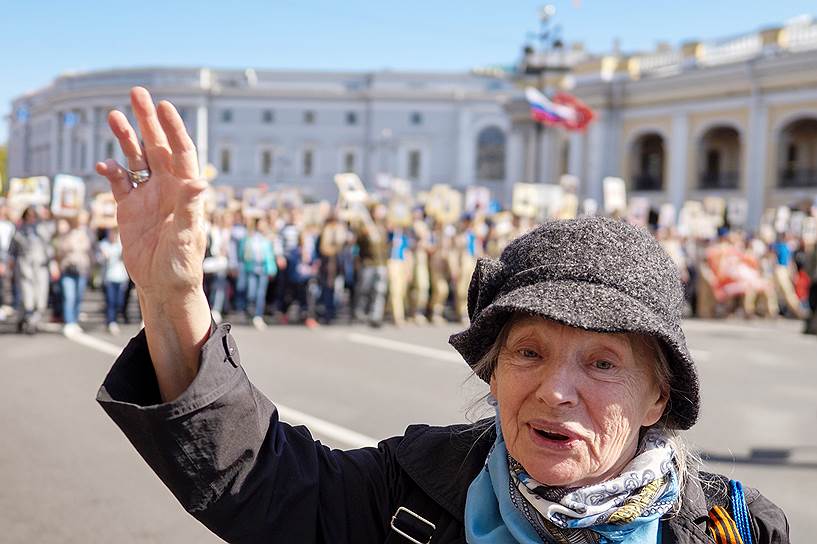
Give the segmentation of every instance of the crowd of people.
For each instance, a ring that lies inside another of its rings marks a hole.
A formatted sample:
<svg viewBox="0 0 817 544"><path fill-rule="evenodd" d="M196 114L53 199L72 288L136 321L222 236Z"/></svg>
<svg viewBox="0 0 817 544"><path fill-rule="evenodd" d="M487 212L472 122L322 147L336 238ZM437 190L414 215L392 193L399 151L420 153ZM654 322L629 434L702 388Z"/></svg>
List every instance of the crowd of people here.
<svg viewBox="0 0 817 544"><path fill-rule="evenodd" d="M498 257L508 242L535 226L533 221L505 212L488 214L477 211L463 214L455 223L442 223L417 206L408 219L396 220L383 203L374 202L355 214L326 205L327 212L318 222L299 205L245 215L240 209L214 209L209 214L208 243L204 266L205 288L215 321L244 319L260 330L271 324L301 323L312 328L342 320L380 327L387 319L396 325L467 321L467 290L478 257ZM85 212L73 218L54 218L46 207L29 207L13 222L10 207L0 205L0 320L13 321L20 332L34 333L44 320L61 323L66 336L82 331L80 308L87 286L104 292L104 320L109 333L118 334L120 320L127 320L132 285L122 260L122 248L116 228L91 227ZM677 265L685 289L688 317L714 318L731 316L805 319L805 332L817 335L817 251L812 240L765 226L755 234L722 226L715 237L703 239L685 235L683 229L650 227Z"/></svg>

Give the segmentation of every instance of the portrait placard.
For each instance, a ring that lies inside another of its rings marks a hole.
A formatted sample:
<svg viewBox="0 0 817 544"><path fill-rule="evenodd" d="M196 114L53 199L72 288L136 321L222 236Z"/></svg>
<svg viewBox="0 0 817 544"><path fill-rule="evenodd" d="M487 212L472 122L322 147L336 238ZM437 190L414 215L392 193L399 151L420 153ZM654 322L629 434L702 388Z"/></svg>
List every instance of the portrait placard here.
<svg viewBox="0 0 817 544"><path fill-rule="evenodd" d="M245 217L252 218L262 217L264 213L262 198L264 194L260 188L245 188L242 194L242 213Z"/></svg>
<svg viewBox="0 0 817 544"><path fill-rule="evenodd" d="M453 224L457 222L462 214L463 194L447 185L441 184L433 186L428 196L425 206L427 215L434 217L437 221L443 224Z"/></svg>
<svg viewBox="0 0 817 544"><path fill-rule="evenodd" d="M649 219L650 203L648 199L643 197L634 197L630 199L627 217L628 222L634 225L646 227Z"/></svg>
<svg viewBox="0 0 817 544"><path fill-rule="evenodd" d="M465 208L467 212L472 213L479 211L483 211L487 210L490 204L491 195L490 190L486 187L471 186L466 189L465 198Z"/></svg>
<svg viewBox="0 0 817 544"><path fill-rule="evenodd" d="M77 217L84 208L85 190L85 182L79 177L62 174L58 174L54 179L53 196L51 202L51 210L55 217Z"/></svg>
<svg viewBox="0 0 817 544"><path fill-rule="evenodd" d="M216 179L218 175L218 171L216 167L211 163L207 163L204 168L203 177L209 182L207 183L211 183Z"/></svg>
<svg viewBox="0 0 817 544"><path fill-rule="evenodd" d="M561 198L561 206L557 214L557 219L572 219L576 217L578 213L578 208L579 204L577 195L573 193L564 193Z"/></svg>
<svg viewBox="0 0 817 544"><path fill-rule="evenodd" d="M334 175L334 180L339 192L339 199L348 202L365 202L368 198L368 194L363 183L357 174L351 173L343 173Z"/></svg>
<svg viewBox="0 0 817 544"><path fill-rule="evenodd" d="M322 226L329 214L329 205L325 202L321 202L317 203L307 204L303 206L303 220L305 225L312 226Z"/></svg>
<svg viewBox="0 0 817 544"><path fill-rule="evenodd" d="M727 203L727 208L726 212L727 220L732 227L741 228L745 226L748 218L748 203L746 199L742 198L730 198Z"/></svg>
<svg viewBox="0 0 817 544"><path fill-rule="evenodd" d="M116 219L117 205L112 192L106 192L95 195L91 205L91 217L90 226L93 228L114 228L117 224Z"/></svg>
<svg viewBox="0 0 817 544"><path fill-rule="evenodd" d="M231 205L235 198L235 192L233 186L227 186L221 185L213 187L213 194L216 208L222 210L226 210L231 208Z"/></svg>
<svg viewBox="0 0 817 544"><path fill-rule="evenodd" d="M787 206L781 206L776 209L774 220L774 228L776 232L781 233L786 232L788 228L789 222L791 215L791 209Z"/></svg>
<svg viewBox="0 0 817 544"><path fill-rule="evenodd" d="M658 223L659 228L671 228L675 226L676 220L676 211L675 206L671 203L666 203L661 205L659 212Z"/></svg>
<svg viewBox="0 0 817 544"><path fill-rule="evenodd" d="M496 213L493 217L494 229L497 236L507 236L513 232L513 215L506 211Z"/></svg>
<svg viewBox="0 0 817 544"><path fill-rule="evenodd" d="M802 234L805 220L807 216L804 212L800 211L795 211L791 213L788 228L788 232L796 237L800 237Z"/></svg>
<svg viewBox="0 0 817 544"><path fill-rule="evenodd" d="M538 190L540 194L540 207L543 218L553 218L558 216L562 209L563 201L563 190L561 186L556 184L537 184Z"/></svg>
<svg viewBox="0 0 817 544"><path fill-rule="evenodd" d="M622 215L626 213L627 209L627 198L626 185L623 179L616 177L604 177L603 182L604 210L606 214L612 215L616 214Z"/></svg>
<svg viewBox="0 0 817 544"><path fill-rule="evenodd" d="M703 203L703 207L706 214L712 218L716 227L722 227L725 221L726 201L724 198L715 196L709 196L704 198Z"/></svg>
<svg viewBox="0 0 817 544"><path fill-rule="evenodd" d="M562 189L564 193L578 194L579 180L577 176L569 174L563 174L560 178L559 185Z"/></svg>
<svg viewBox="0 0 817 544"><path fill-rule="evenodd" d="M539 210L539 197L534 184L524 183L516 183L513 188L512 201L512 210L515 215L521 217L537 217Z"/></svg>
<svg viewBox="0 0 817 544"><path fill-rule="evenodd" d="M404 198L394 198L389 202L388 209L388 213L387 217L388 223L392 226L406 228L412 225L412 205L411 200Z"/></svg>
<svg viewBox="0 0 817 544"><path fill-rule="evenodd" d="M802 236L803 242L807 245L812 245L817 244L817 217L805 217L803 221L802 228Z"/></svg>
<svg viewBox="0 0 817 544"><path fill-rule="evenodd" d="M596 200L592 198L587 198L582 201L582 214L586 216L593 216L597 214L598 210L598 204Z"/></svg>
<svg viewBox="0 0 817 544"><path fill-rule="evenodd" d="M401 178L395 177L391 177L391 190L394 195L409 197L412 192L412 185L410 181Z"/></svg>
<svg viewBox="0 0 817 544"><path fill-rule="evenodd" d="M37 177L19 178L11 178L9 182L9 190L7 196L7 204L11 207L19 211L23 211L27 206L48 206L51 196L49 178L44 176L35 176Z"/></svg>

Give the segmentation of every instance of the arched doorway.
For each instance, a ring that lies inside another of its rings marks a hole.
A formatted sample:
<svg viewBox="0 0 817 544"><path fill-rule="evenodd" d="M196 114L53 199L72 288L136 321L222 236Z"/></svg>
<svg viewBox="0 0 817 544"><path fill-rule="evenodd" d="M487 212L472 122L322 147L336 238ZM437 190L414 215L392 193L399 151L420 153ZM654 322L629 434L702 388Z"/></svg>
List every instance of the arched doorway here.
<svg viewBox="0 0 817 544"><path fill-rule="evenodd" d="M817 118L800 118L786 125L781 132L778 156L779 175L778 186L782 188L817 187Z"/></svg>
<svg viewBox="0 0 817 544"><path fill-rule="evenodd" d="M631 177L633 191L662 191L664 185L665 151L664 139L660 134L652 132L639 136L633 144L631 152Z"/></svg>
<svg viewBox="0 0 817 544"><path fill-rule="evenodd" d="M490 126L481 130L477 136L476 175L477 179L487 181L501 181L505 179L506 143L506 137L503 131L499 128L495 126Z"/></svg>
<svg viewBox="0 0 817 544"><path fill-rule="evenodd" d="M723 125L710 128L705 132L701 139L699 146L698 166L699 172L699 189L737 189L740 183L741 173L741 144L740 135L735 128Z"/></svg>

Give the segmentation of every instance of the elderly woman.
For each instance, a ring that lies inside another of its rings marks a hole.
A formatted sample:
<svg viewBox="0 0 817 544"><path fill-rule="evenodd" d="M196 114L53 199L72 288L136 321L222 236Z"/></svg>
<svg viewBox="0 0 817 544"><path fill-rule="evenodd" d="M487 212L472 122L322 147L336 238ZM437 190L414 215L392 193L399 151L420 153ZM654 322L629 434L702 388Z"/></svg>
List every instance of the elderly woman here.
<svg viewBox="0 0 817 544"><path fill-rule="evenodd" d="M674 264L646 232L613 220L595 218L547 223L509 244L499 260L479 260L468 294L469 329L450 339L477 375L489 383L496 420L452 427L411 426L403 436L384 440L378 447L349 451L331 450L314 441L307 430L280 422L275 406L247 380L228 324L214 326L201 287L204 240L198 196L206 185L198 177L196 153L173 106L163 101L156 111L146 90L134 89L131 100L145 141L144 154L123 114L113 111L109 121L129 161L130 174L110 159L96 168L110 180L116 197L127 266L138 289L145 316L145 330L130 342L106 379L97 399L187 510L228 542L335 543L389 543L690 542L788 542L784 513L756 491L717 475L696 472L677 433L696 422L699 404L697 375L680 327L682 294Z"/></svg>

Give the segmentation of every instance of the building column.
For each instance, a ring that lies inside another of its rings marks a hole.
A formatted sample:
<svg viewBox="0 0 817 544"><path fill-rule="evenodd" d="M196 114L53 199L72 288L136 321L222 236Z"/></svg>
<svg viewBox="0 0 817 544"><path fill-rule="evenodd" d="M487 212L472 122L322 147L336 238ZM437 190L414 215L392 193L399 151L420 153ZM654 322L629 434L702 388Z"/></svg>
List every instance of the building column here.
<svg viewBox="0 0 817 544"><path fill-rule="evenodd" d="M603 111L597 111L597 120L590 125L587 137L587 146L590 151L587 161L587 175L585 180L583 180L583 186L579 194L585 198L590 198L596 201L601 210L603 206L603 196L602 181L606 171L605 162L605 139L604 137L607 112Z"/></svg>
<svg viewBox="0 0 817 544"><path fill-rule="evenodd" d="M471 112L461 105L458 112L458 146L457 163L456 184L463 187L473 184L476 176L475 169L475 161L474 152L475 142L470 130L472 119Z"/></svg>
<svg viewBox="0 0 817 544"><path fill-rule="evenodd" d="M86 119L88 120L87 133L88 135L87 140L85 161L86 171L82 174L92 174L95 170L95 163L97 155L98 135L98 130L97 126L99 121L97 117L98 108L94 107L89 107L86 111Z"/></svg>
<svg viewBox="0 0 817 544"><path fill-rule="evenodd" d="M540 160L538 176L535 181L545 184L555 184L558 180L559 171L559 166L561 162L560 147L560 138L559 129L554 126L542 126L540 147L539 151L540 155Z"/></svg>
<svg viewBox="0 0 817 544"><path fill-rule="evenodd" d="M525 153L524 179L520 181L527 183L533 183L537 182L536 175L537 149L537 140L535 123L529 123L524 125Z"/></svg>
<svg viewBox="0 0 817 544"><path fill-rule="evenodd" d="M209 152L208 147L209 141L208 134L209 130L208 109L207 104L196 106L196 122L195 145L198 153L199 163L199 171L203 173L209 160Z"/></svg>
<svg viewBox="0 0 817 544"><path fill-rule="evenodd" d="M74 127L69 127L66 125L64 115L73 112L63 112L64 114L60 121L61 126L60 130L62 143L62 160L59 172L64 173L73 173L72 163L73 153L73 137Z"/></svg>
<svg viewBox="0 0 817 544"><path fill-rule="evenodd" d="M675 206L676 210L680 210L686 197L688 148L688 118L686 113L677 113L673 116L669 147L669 184L668 191L671 203Z"/></svg>
<svg viewBox="0 0 817 544"><path fill-rule="evenodd" d="M751 229L757 228L760 222L765 203L767 162L768 128L768 108L759 97L753 97L750 110L749 130L747 132L748 140L744 153L743 168L745 172L747 204L747 227Z"/></svg>
<svg viewBox="0 0 817 544"><path fill-rule="evenodd" d="M585 141L583 132L572 132L569 137L569 143L567 173L571 175L576 176L579 181L579 185L576 189L578 194L583 194L586 181L583 176L584 172L583 166L584 164L584 147Z"/></svg>
<svg viewBox="0 0 817 544"><path fill-rule="evenodd" d="M511 198L514 184L520 182L528 181L525 174L526 166L525 142L524 133L515 125L511 125L508 135L506 154L506 163L505 182L503 193L498 195L493 195L505 206L510 207Z"/></svg>
<svg viewBox="0 0 817 544"><path fill-rule="evenodd" d="M61 139L62 129L61 112L57 111L52 117L53 123L50 138L51 141L48 173L52 176L58 172L61 164L62 152Z"/></svg>

